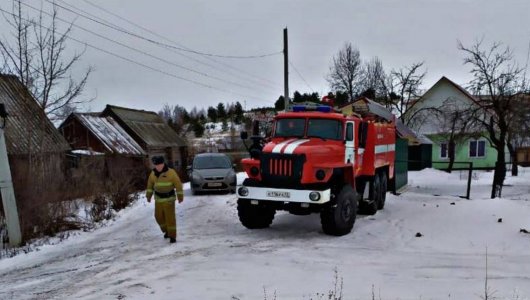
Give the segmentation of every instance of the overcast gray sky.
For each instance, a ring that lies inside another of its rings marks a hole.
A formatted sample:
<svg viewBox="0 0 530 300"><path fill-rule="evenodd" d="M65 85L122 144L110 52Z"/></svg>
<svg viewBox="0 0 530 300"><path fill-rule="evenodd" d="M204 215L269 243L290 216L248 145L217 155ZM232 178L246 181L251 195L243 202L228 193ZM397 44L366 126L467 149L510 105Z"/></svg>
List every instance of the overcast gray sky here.
<svg viewBox="0 0 530 300"><path fill-rule="evenodd" d="M154 1L132 0L63 0L56 3L71 9L78 8L134 33L153 40L212 54L244 56L278 52L282 51L282 29L288 26L290 60L307 82L303 81L291 66L290 91L326 93L330 90L325 79L332 57L347 41L359 48L363 60L378 55L387 70L404 66L417 61L425 61L428 73L423 88L428 88L443 75L462 85L469 81L468 68L462 64L462 54L457 49L457 39L468 45L483 37L487 43L499 41L513 48L517 60L522 64L526 63L530 38L530 0L376 0L365 1L273 0L260 1L238 0L160 0ZM165 49L133 36L118 32L60 8L60 16L97 33L164 60L158 60L118 45L77 28L73 30L72 37L159 70L165 74L143 67L89 47L78 67L83 68L89 65L95 68L90 79L84 96L97 98L86 108L97 112L109 104L158 111L164 103L178 104L190 109L194 106L202 108L222 102L239 101L247 107L270 106L283 92L283 58L281 54L263 58L249 59L210 58L173 49ZM99 9L91 4L97 5L159 35L156 36ZM40 6L49 11L52 7L44 0L24 0L30 4ZM0 8L10 8L11 0L1 0ZM0 34L7 35L5 22L1 21ZM80 49L79 44L70 41L71 49ZM193 83L174 77L178 77L200 83Z"/></svg>

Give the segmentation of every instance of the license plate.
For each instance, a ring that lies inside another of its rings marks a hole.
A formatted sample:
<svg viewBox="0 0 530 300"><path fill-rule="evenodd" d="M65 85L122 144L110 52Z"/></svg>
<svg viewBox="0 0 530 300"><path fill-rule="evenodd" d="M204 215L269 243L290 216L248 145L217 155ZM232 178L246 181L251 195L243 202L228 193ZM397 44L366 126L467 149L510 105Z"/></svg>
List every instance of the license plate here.
<svg viewBox="0 0 530 300"><path fill-rule="evenodd" d="M280 191L267 191L267 197L282 198L290 198L290 192Z"/></svg>
<svg viewBox="0 0 530 300"><path fill-rule="evenodd" d="M208 183L208 186L211 187L218 187L222 186L222 183Z"/></svg>

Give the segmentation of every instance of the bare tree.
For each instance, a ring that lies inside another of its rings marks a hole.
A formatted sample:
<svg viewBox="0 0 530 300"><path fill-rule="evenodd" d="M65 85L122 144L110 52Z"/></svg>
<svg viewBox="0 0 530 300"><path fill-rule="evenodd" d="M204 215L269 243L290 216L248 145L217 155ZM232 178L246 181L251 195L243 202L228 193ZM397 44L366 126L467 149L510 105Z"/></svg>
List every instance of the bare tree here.
<svg viewBox="0 0 530 300"><path fill-rule="evenodd" d="M359 50L353 47L351 43L346 43L343 48L339 51L337 55L333 57L333 62L330 68L330 71L326 79L330 85L331 89L335 91L347 92L349 97L349 101L352 101L356 95L360 92L360 84L362 77L362 64Z"/></svg>
<svg viewBox="0 0 530 300"><path fill-rule="evenodd" d="M4 13L4 17L11 28L11 39L0 39L0 52L6 72L17 75L23 84L29 89L44 111L52 120L57 119L66 107L74 108L85 101L80 98L92 69L90 67L81 75L79 80L74 79L72 72L73 68L80 60L84 52L74 54L68 58L66 52L67 40L72 28L72 23L62 32L58 26L58 10L54 4L52 13L47 13L41 9L37 18L32 18L25 13L21 7L25 4L20 0L14 0L11 14ZM49 15L48 21L46 21L44 15Z"/></svg>
<svg viewBox="0 0 530 300"><path fill-rule="evenodd" d="M447 155L449 159L448 170L449 174L452 171L455 160L455 151L456 145L460 144L468 139L472 137L480 137L480 126L477 124L475 116L477 109L470 104L463 105L451 97L449 97L444 101L440 107L427 111L425 115L436 118L437 121L435 123L438 128L440 135L447 143Z"/></svg>
<svg viewBox="0 0 530 300"><path fill-rule="evenodd" d="M512 166L511 170L512 176L518 176L518 164L517 149L528 143L530 140L530 94L524 94L520 93L515 98L515 109L511 117L513 124L508 130L507 139L507 146L512 158Z"/></svg>
<svg viewBox="0 0 530 300"><path fill-rule="evenodd" d="M382 62L378 57L373 57L372 59L364 64L362 84L363 95L378 102L383 102L382 104L387 104L385 100L387 99L388 94L386 80L387 82L387 76L385 73Z"/></svg>
<svg viewBox="0 0 530 300"><path fill-rule="evenodd" d="M495 42L488 47L482 47L483 40L479 40L469 47L464 46L460 41L457 48L465 53L464 64L470 65L473 79L470 83L470 87L477 96L477 101L483 112L477 120L481 122L488 133L488 137L492 145L497 151L497 158L492 187L491 198L500 197L506 174L505 150L509 140L510 130L515 124L514 112L518 109L516 100L518 96L528 91L528 84L525 78L523 69L514 61L512 50L508 47L503 47L501 43Z"/></svg>
<svg viewBox="0 0 530 300"><path fill-rule="evenodd" d="M162 108L158 113L165 121L169 122L171 120L172 122L173 116L174 106L172 106L166 103L167 104L164 104Z"/></svg>
<svg viewBox="0 0 530 300"><path fill-rule="evenodd" d="M389 77L386 82L388 83L385 88L388 93L388 100L391 104L391 106L394 111L404 123L408 125L413 116L408 115L407 112L412 109L419 98L421 94L420 88L426 75L426 71L422 70L424 66L424 62L418 62L406 67L404 67L397 70L392 70Z"/></svg>
<svg viewBox="0 0 530 300"><path fill-rule="evenodd" d="M8 69L7 60L3 57L2 56L0 63L0 74L3 74L8 73Z"/></svg>
<svg viewBox="0 0 530 300"><path fill-rule="evenodd" d="M184 132L184 126L188 120L185 119L188 118L188 114L185 108L181 106L177 105L173 106L166 103L158 113L168 124L172 128L179 134L185 134L188 132ZM187 130L192 130L189 126ZM195 110L196 113L196 107Z"/></svg>

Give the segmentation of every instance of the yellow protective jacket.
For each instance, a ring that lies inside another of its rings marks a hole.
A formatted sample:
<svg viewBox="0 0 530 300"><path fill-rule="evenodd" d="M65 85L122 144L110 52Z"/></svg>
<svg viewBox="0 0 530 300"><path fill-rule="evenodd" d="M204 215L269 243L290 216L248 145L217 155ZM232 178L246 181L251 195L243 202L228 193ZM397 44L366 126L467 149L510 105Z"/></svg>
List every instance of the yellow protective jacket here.
<svg viewBox="0 0 530 300"><path fill-rule="evenodd" d="M183 191L182 184L178 175L174 169L165 166L162 172L157 172L156 169L152 171L150 175L149 175L146 193L146 198L150 200L154 193L156 202L163 202L174 201L178 198L181 202L184 196ZM174 191L176 188L176 196Z"/></svg>

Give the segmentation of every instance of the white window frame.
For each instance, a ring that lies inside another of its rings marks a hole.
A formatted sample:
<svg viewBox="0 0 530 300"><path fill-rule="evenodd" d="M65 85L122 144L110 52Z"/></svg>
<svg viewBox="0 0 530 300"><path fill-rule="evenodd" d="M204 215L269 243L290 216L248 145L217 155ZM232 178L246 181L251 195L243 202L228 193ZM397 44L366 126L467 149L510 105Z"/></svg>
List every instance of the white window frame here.
<svg viewBox="0 0 530 300"><path fill-rule="evenodd" d="M442 159L449 159L449 143L446 141L440 143L440 147L439 158ZM442 149L442 145L446 144L444 145L446 145L446 156L441 155L443 154Z"/></svg>
<svg viewBox="0 0 530 300"><path fill-rule="evenodd" d="M468 147L468 157L471 158L485 158L486 156L486 141L482 139L478 139L476 140L469 140ZM472 142L476 142L476 156L471 156L471 144ZM479 153L479 143L482 143L480 142L484 143L484 155L480 156Z"/></svg>

